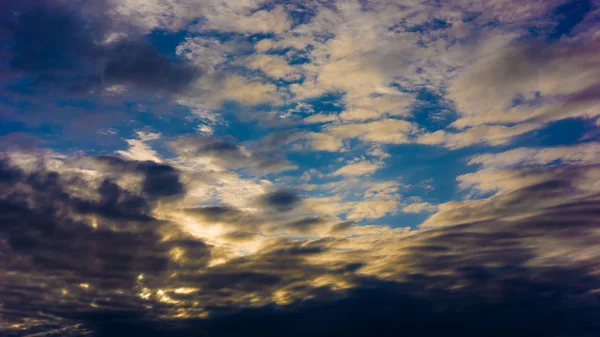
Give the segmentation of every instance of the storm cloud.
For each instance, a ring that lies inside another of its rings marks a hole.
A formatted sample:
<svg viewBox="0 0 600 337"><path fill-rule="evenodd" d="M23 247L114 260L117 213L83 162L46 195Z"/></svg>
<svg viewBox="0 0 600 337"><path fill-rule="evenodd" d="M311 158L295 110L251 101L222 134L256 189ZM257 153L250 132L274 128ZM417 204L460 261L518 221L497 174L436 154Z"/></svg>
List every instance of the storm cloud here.
<svg viewBox="0 0 600 337"><path fill-rule="evenodd" d="M106 5L98 1L91 2L84 7L76 3L65 3L61 1L43 1L35 4L27 2L11 2L5 10L13 12L13 16L3 21L4 37L10 48L8 65L17 75L21 74L46 90L65 90L69 92L83 92L104 88L113 85L122 85L129 86L154 94L172 94L184 91L201 73L199 69L160 54L156 48L141 38L110 41L110 37L118 27L111 23L110 17L102 13ZM95 14L93 8L98 9Z"/></svg>

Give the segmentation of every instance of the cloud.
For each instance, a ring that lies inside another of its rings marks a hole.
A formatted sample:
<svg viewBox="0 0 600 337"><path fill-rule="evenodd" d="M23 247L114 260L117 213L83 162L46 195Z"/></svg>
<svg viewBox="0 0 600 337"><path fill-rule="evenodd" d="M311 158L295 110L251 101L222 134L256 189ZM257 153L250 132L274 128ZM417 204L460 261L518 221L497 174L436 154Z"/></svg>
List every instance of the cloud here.
<svg viewBox="0 0 600 337"><path fill-rule="evenodd" d="M258 174L272 172L279 172L294 169L295 166L286 161L282 155L272 151L270 153L264 152L253 152L245 147L237 144L232 140L225 138L222 139L208 136L195 136L182 136L177 139L170 142L169 146L184 159L194 161L206 161L211 164L233 169L237 169L241 168L248 169Z"/></svg>
<svg viewBox="0 0 600 337"><path fill-rule="evenodd" d="M359 202L355 205L347 216L347 219L351 220L356 221L367 219L377 219L382 217L388 214L393 213L397 210L398 204L397 200L385 198L383 199L368 200L361 202Z"/></svg>
<svg viewBox="0 0 600 337"><path fill-rule="evenodd" d="M327 224L327 220L321 217L309 217L305 218L289 223L287 226L290 230L302 233L305 233L313 231L318 227Z"/></svg>
<svg viewBox="0 0 600 337"><path fill-rule="evenodd" d="M484 192L513 190L541 182L552 177L553 172L547 169L554 166L554 172L566 172L582 167L593 166L598 164L596 153L597 149L596 142L575 145L549 148L518 148L499 153L475 155L467 162L471 165L480 165L481 169L475 172L462 175L457 178L462 189L473 188Z"/></svg>
<svg viewBox="0 0 600 337"><path fill-rule="evenodd" d="M169 194L147 189L147 178L168 186L174 171L158 163L129 161L114 157L96 157L74 160L56 155L34 163L26 154L11 154L2 162L0 173L3 194L0 199L3 221L1 249L15 258L3 267L11 271L2 286L3 302L11 304L10 324L17 324L26 332L44 327L83 324L80 328L101 333L118 333L103 317L116 315L123 324L137 326L138 321L123 312L143 314L151 318L151 330L177 316L179 328L219 322L219 312L231 313L230 319L248 314L238 309L254 307L256 311L273 310L271 316L283 313L267 306L288 307L296 314L324 308L329 313L331 300L354 303L367 291L383 292L381 303L396 302L388 310L398 313L406 301L424 303L422 308L441 307L423 312L427 319L463 314L472 319L469 303L478 303L477 312L490 307L505 313L512 303L534 303L551 300L552 308L583 308L596 298L592 291L600 285L592 273L597 255L597 169L591 165L569 170L547 167L543 180L483 199L441 204L438 212L423 224L431 229L410 231L379 226L359 226L314 214L295 216L295 212L305 212L310 199L302 200L296 192L281 190L266 193L256 200L267 212L238 209L225 205L183 208L171 203L169 220L159 215L156 199L170 203ZM336 202L351 209L350 218L371 218L399 209L396 182L380 182L365 190L362 203L343 202L339 199L313 200L315 206ZM182 212L207 224L221 223L229 226L218 245L193 237L175 214ZM291 240L285 236L267 238L243 255L232 252L230 244L249 245L245 238L277 233L276 228L295 236L325 235L316 239ZM56 304L62 300L68 313L81 313L73 316L57 309ZM523 171L522 176L539 175L539 171ZM547 332L548 336L563 328L560 324ZM36 316L39 311L52 313L52 317ZM514 324L502 332L520 331ZM190 320L194 317L205 317L209 312L216 317ZM139 176L137 183L125 175ZM541 314L539 309L523 312ZM39 317L27 322L26 317Z"/></svg>
<svg viewBox="0 0 600 337"><path fill-rule="evenodd" d="M333 176L359 176L372 173L376 171L382 167L378 164L367 162L358 162L356 163L351 163L343 167L336 170L333 174Z"/></svg>
<svg viewBox="0 0 600 337"><path fill-rule="evenodd" d="M11 56L8 61L9 69L15 71L33 75L36 80L40 81L53 82L65 77L78 84L87 84L88 81L97 82L99 78L95 78L83 68L79 79L68 71L74 68L82 68L87 60L94 61L98 56L97 54L101 51L94 43L102 34L90 27L86 27L83 20L78 14L76 10L59 4L53 5L42 3L36 6L25 6L11 3L20 14L16 20L10 24L6 23L11 45ZM92 28L100 22L92 21Z"/></svg>
<svg viewBox="0 0 600 337"><path fill-rule="evenodd" d="M2 197L3 223L7 224L1 232L8 239L9 249L19 257L21 253L30 257L27 263L32 268L40 268L50 275L62 275L99 288L132 287L139 274L157 275L168 265L168 247L179 246L178 240L161 243L157 230L163 224L151 215L154 200L124 188L108 178L96 179L85 175L67 171L59 172L41 169L28 173L3 161L3 184L5 192ZM196 257L203 258L205 264L209 257L209 248L200 241L196 247L204 252ZM152 198L157 196L152 191L146 191ZM106 249L106 247L121 247L118 249Z"/></svg>
<svg viewBox="0 0 600 337"><path fill-rule="evenodd" d="M398 193L399 184L395 181L385 181L373 182L365 181L357 185L361 186L362 185L365 191L359 201L349 202L352 207L346 218L353 221L358 221L368 219L377 219L387 215L394 214L398 211L400 204L399 205L400 196Z"/></svg>
<svg viewBox="0 0 600 337"><path fill-rule="evenodd" d="M342 149L343 145L342 140L336 137L332 136L328 134L320 133L313 133L308 133L309 139L309 143L311 147L315 150L320 151L329 151L334 152Z"/></svg>
<svg viewBox="0 0 600 337"><path fill-rule="evenodd" d="M214 71L214 68L220 64L224 63L226 60L225 53L234 51L222 43L217 39L212 38L194 37L192 38L187 38L176 47L176 54L184 57L192 62L199 67Z"/></svg>
<svg viewBox="0 0 600 337"><path fill-rule="evenodd" d="M598 330L600 173L593 120L585 124L587 138L551 139L551 144L578 144L547 147L545 137L525 145L518 137L565 118L588 119L597 118L597 6L591 2L489 0L436 2L412 1L263 1L115 0L80 3L47 0L41 4L11 1L0 4L4 97L0 114L24 121L41 141L19 147L21 124L9 121L4 131L13 133L0 156L0 256L5 257L0 264L0 330L11 336L75 335L120 336L183 336L206 335L317 336L414 335L586 337ZM47 117L79 125L59 113L68 110L94 114L95 139L93 147L58 132L63 124L45 124ZM115 150L116 130L126 131L138 130ZM124 111L126 123L114 124L112 111ZM407 227L406 222L427 216L420 226ZM387 170L402 156L401 171ZM445 161L458 159L471 166L447 165ZM414 143L441 146L437 148L401 145ZM373 180L374 172L385 174L385 180ZM420 190L424 181L438 188Z"/></svg>
<svg viewBox="0 0 600 337"><path fill-rule="evenodd" d="M148 161L161 162L161 160L157 153L145 142L155 140L160 137L160 134L148 133L138 131L136 134L138 138L128 139L126 140L128 147L127 151L120 150L115 152L124 158L129 160Z"/></svg>
<svg viewBox="0 0 600 337"><path fill-rule="evenodd" d="M314 124L332 122L338 121L339 119L336 115L330 114L314 114L304 119L304 122L308 124Z"/></svg>
<svg viewBox="0 0 600 337"><path fill-rule="evenodd" d="M412 123L406 121L394 119L389 119L385 120L377 121L361 124L348 124L331 126L326 128L325 132L329 135L343 139L359 138L364 141L382 143L400 144L410 142L410 135L417 131L417 126Z"/></svg>
<svg viewBox="0 0 600 337"><path fill-rule="evenodd" d="M199 69L191 66L183 65L171 62L166 58L158 53L152 46L134 41L124 41L119 43L110 50L108 59L103 74L105 80L109 83L113 83L129 85L148 90L157 92L174 93L184 91L201 74Z"/></svg>
<svg viewBox="0 0 600 337"><path fill-rule="evenodd" d="M598 103L597 86L597 75L589 67L590 62L595 62L588 56L598 49L596 38L583 45L577 39L557 42L553 44L536 43L520 44L507 48L503 51L495 53L466 68L452 83L449 97L456 102L460 118L453 123L454 127L461 129L486 125L511 124L515 133L505 133L506 137L512 138L534 128L539 128L549 122L572 117L590 118L595 116ZM529 125L518 130L521 125Z"/></svg>
<svg viewBox="0 0 600 337"><path fill-rule="evenodd" d="M75 4L67 4L52 2L33 5L19 5L11 9L19 14L8 29L11 48L10 69L16 72L15 76L30 76L35 84L49 90L63 90L70 93L83 93L95 90L104 86L129 85L151 93L173 94L185 90L193 80L200 76L200 71L195 67L171 61L157 51L154 47L143 42L135 36L128 39L122 39L109 43L103 43L104 39L112 33L110 16L105 13L106 8L102 3L92 2L88 8L82 8ZM95 8L97 13L92 14L89 8Z"/></svg>
<svg viewBox="0 0 600 337"><path fill-rule="evenodd" d="M292 74L295 71L293 67L289 65L287 61L284 57L275 55L255 54L246 59L243 64L250 69L259 70L263 71L267 75L274 78L285 78Z"/></svg>
<svg viewBox="0 0 600 337"><path fill-rule="evenodd" d="M345 218L352 221L359 221L367 219L376 219L396 212L399 207L398 183L394 181L379 181L359 180L355 177L347 177L338 183L334 183L323 189L327 194L332 194L328 197L306 198L304 205L308 210L332 216L340 216L345 215Z"/></svg>
<svg viewBox="0 0 600 337"><path fill-rule="evenodd" d="M433 212L437 210L436 206L426 202L422 202L420 203L416 203L405 206L402 210L407 213L418 213L429 212Z"/></svg>
<svg viewBox="0 0 600 337"><path fill-rule="evenodd" d="M208 86L210 91L214 92L214 97L207 97L217 107L227 100L231 100L245 105L272 104L281 104L281 94L278 90L278 87L273 84L256 80L248 80L241 76L237 75L228 75L221 79L216 79L216 84L211 82ZM210 80L215 82L215 79Z"/></svg>
<svg viewBox="0 0 600 337"><path fill-rule="evenodd" d="M108 13L114 21L125 24L132 24L139 29L146 32L150 32L154 29L166 29L172 31L176 31L182 28L202 12L202 7L198 4L192 1L176 1L166 2L154 0L148 0L141 2L133 0L120 0L118 1L108 1L109 7Z"/></svg>
<svg viewBox="0 0 600 337"><path fill-rule="evenodd" d="M205 207L187 208L182 211L186 214L210 223L221 223L235 226L237 230L244 229L249 230L254 229L264 221L257 215L240 210L232 207L224 206L203 206Z"/></svg>
<svg viewBox="0 0 600 337"><path fill-rule="evenodd" d="M294 191L288 190L282 190L269 193L260 198L260 203L266 207L274 210L282 212L289 211L298 206L301 200L300 196Z"/></svg>
<svg viewBox="0 0 600 337"><path fill-rule="evenodd" d="M316 150L327 151L339 151L343 146L343 141L347 139L359 139L365 142L389 144L397 144L410 143L420 130L417 125L407 121L395 119L385 119L382 120L363 123L349 124L334 124L325 126L320 133L308 133L311 147Z"/></svg>
<svg viewBox="0 0 600 337"><path fill-rule="evenodd" d="M460 132L447 132L440 130L430 133L421 134L417 139L418 143L430 145L435 145L439 144L451 149L456 149L478 144L486 144L495 146L502 145L509 143L517 136L536 129L540 126L538 124L525 123L512 126L494 125L484 125L468 128Z"/></svg>
<svg viewBox="0 0 600 337"><path fill-rule="evenodd" d="M485 192L495 191L499 192L488 198L462 201L455 201L439 205L439 211L424 222L423 226L441 226L487 220L494 220L499 218L516 219L533 217L544 210L568 203L585 203L588 199L593 200L597 184L593 181L598 174L598 170L595 166L588 167L585 166L568 170L557 168L522 169L518 171L483 171L458 177L463 188L472 187ZM577 191L577 193L569 193L569 191Z"/></svg>
<svg viewBox="0 0 600 337"><path fill-rule="evenodd" d="M260 10L249 13L237 13L224 6L223 11L217 11L208 21L205 28L250 34L257 33L282 33L290 28L290 23L284 6L279 5L270 10Z"/></svg>
<svg viewBox="0 0 600 337"><path fill-rule="evenodd" d="M84 163L88 162L95 165L105 168L115 173L130 173L139 174L143 176L141 184L141 190L151 198L171 197L175 197L185 192L185 187L180 180L180 172L175 168L169 165L148 161L131 161L122 159L117 157L107 156L97 156L99 157L85 158L81 159Z"/></svg>
<svg viewBox="0 0 600 337"><path fill-rule="evenodd" d="M500 168L541 165L555 164L578 165L598 164L599 158L598 151L600 151L598 144L593 142L570 146L560 146L549 148L518 148L498 153L475 155L470 159L469 164L479 164L486 168Z"/></svg>
<svg viewBox="0 0 600 337"><path fill-rule="evenodd" d="M390 116L404 116L408 114L408 108L414 101L415 97L411 94L399 92L389 92L385 94L381 93L377 95L354 97L351 95L346 95L343 100L346 101L346 110L342 111L339 116L342 120L351 121L362 121L372 119L377 119L386 114Z"/></svg>

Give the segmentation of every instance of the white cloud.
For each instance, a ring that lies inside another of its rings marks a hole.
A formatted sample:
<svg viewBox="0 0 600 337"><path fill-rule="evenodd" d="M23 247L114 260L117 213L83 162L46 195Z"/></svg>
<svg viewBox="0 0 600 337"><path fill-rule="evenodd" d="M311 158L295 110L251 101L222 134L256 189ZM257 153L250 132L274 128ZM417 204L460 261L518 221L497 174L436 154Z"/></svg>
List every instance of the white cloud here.
<svg viewBox="0 0 600 337"><path fill-rule="evenodd" d="M378 164L369 162L358 162L349 164L343 167L336 170L333 174L333 176L360 176L372 173L376 171L382 167Z"/></svg>
<svg viewBox="0 0 600 337"><path fill-rule="evenodd" d="M367 142L382 143L399 144L411 142L411 137L418 132L418 126L413 123L401 120L392 119L383 120L358 124L350 124L334 125L326 127L323 132L326 134L339 139L347 139L358 138Z"/></svg>
<svg viewBox="0 0 600 337"><path fill-rule="evenodd" d="M433 212L437 210L437 206L431 204L426 202L422 202L420 203L409 204L403 208L403 212L408 213L418 213L429 212Z"/></svg>
<svg viewBox="0 0 600 337"><path fill-rule="evenodd" d="M214 128L208 125L198 125L197 128L198 132L205 135L212 135L214 132Z"/></svg>
<svg viewBox="0 0 600 337"><path fill-rule="evenodd" d="M210 106L217 107L221 105L224 100L234 100L240 103L248 105L255 105L264 103L281 104L281 94L278 89L274 84L263 82L256 80L250 80L238 75L229 75L222 79L215 79L216 81L209 84L208 90L212 93L207 98L210 103Z"/></svg>
<svg viewBox="0 0 600 337"><path fill-rule="evenodd" d="M476 144L485 144L497 146L506 144L512 141L515 137L537 129L540 125L528 123L513 126L493 125L482 125L469 128L463 131L455 132L447 132L443 130L439 130L431 133L425 133L420 135L417 140L418 143L432 145L442 145L448 148L453 149L461 148Z"/></svg>
<svg viewBox="0 0 600 337"><path fill-rule="evenodd" d="M187 38L180 44L176 48L176 54L182 56L189 60L206 71L207 69L214 70L214 67L226 61L226 52L233 52L233 49L223 45L219 40L212 38L195 37L191 38Z"/></svg>
<svg viewBox="0 0 600 337"><path fill-rule="evenodd" d="M242 64L251 69L264 71L263 72L267 75L274 78L285 78L293 74L295 71L294 67L290 66L287 61L283 56L273 55L259 54L255 54L243 60L242 59Z"/></svg>
<svg viewBox="0 0 600 337"><path fill-rule="evenodd" d="M520 166L525 165L529 166L536 165L547 165L555 162L565 164L587 165L600 163L600 144L593 142L567 146L561 146L549 148L518 148L500 153L475 155L470 159L469 164L480 164L486 168L505 168L513 166Z"/></svg>
<svg viewBox="0 0 600 337"><path fill-rule="evenodd" d="M159 133L155 133L139 131L136 132L137 138L129 139L125 140L128 145L128 149L116 151L116 153L126 159L142 161L149 161L160 162L162 161L158 154L149 146L146 142L159 139L162 135Z"/></svg>
<svg viewBox="0 0 600 337"><path fill-rule="evenodd" d="M398 201L391 199L385 200L369 200L361 202L356 203L351 212L347 215L347 219L356 221L360 220L369 219L375 219L380 218L388 214L392 213L396 211L398 206Z"/></svg>
<svg viewBox="0 0 600 337"><path fill-rule="evenodd" d="M231 32L236 32L252 34L253 33L282 33L290 28L290 23L284 7L279 5L271 10L261 10L250 13L242 13L232 10L227 6L223 6L222 10L213 12L213 14L202 28L209 29L213 29Z"/></svg>
<svg viewBox="0 0 600 337"><path fill-rule="evenodd" d="M536 44L521 44L495 52L467 67L452 81L448 95L455 103L460 116L451 126L464 131L450 137L454 139L444 141L451 147L458 147L474 143L477 138L492 145L500 145L525 132L540 128L553 121L574 117L585 118L593 118L599 114L600 99L597 93L600 75L596 67L590 67L590 63L595 63L599 60L590 57L598 48L600 38L591 38L585 44L577 39L560 41L552 45ZM472 130L488 130L495 135L492 139Z"/></svg>
<svg viewBox="0 0 600 337"><path fill-rule="evenodd" d="M338 115L332 114L324 114L320 113L318 114L314 114L310 116L305 118L304 121L307 124L315 124L331 122L338 121L339 119Z"/></svg>
<svg viewBox="0 0 600 337"><path fill-rule="evenodd" d="M328 134L318 133L310 133L308 134L310 145L314 150L321 151L329 151L333 152L342 149L343 143L341 139L335 137Z"/></svg>

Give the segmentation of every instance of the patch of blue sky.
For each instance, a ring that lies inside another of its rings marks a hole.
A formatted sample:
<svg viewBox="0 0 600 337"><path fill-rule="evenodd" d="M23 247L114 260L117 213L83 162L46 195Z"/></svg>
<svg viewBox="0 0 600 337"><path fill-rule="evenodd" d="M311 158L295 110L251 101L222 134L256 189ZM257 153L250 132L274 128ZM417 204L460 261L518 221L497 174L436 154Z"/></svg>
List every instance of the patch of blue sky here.
<svg viewBox="0 0 600 337"><path fill-rule="evenodd" d="M73 98L67 99L59 98L54 101L55 106L58 108L74 108L83 109L91 112L98 111L99 104L96 100Z"/></svg>
<svg viewBox="0 0 600 337"><path fill-rule="evenodd" d="M336 152L318 151L319 152L309 151L289 151L286 155L289 160L298 166L297 172L307 172L312 169L321 173L326 176L321 178L317 176L313 176L311 181L307 183L313 182L322 183L332 181L330 174L332 173L334 167L341 166L338 160L340 158L340 154ZM296 181L300 185L308 182L303 181Z"/></svg>
<svg viewBox="0 0 600 337"><path fill-rule="evenodd" d="M180 31L174 32L163 30L158 30L158 29L151 32L148 36L150 42L156 49L160 54L167 56L176 56L176 49L185 39L189 34L187 31Z"/></svg>
<svg viewBox="0 0 600 337"><path fill-rule="evenodd" d="M395 213L386 215L377 219L372 219L362 220L357 223L359 225L369 225L388 226L392 228L403 228L408 227L412 229L415 229L428 218L431 214L431 212L413 213L406 213L399 210Z"/></svg>
<svg viewBox="0 0 600 337"><path fill-rule="evenodd" d="M576 26L584 20L585 15L589 13L592 9L592 2L589 0L571 0L559 5L553 12L552 18L555 23L555 27L546 39L550 41L559 39L564 35L569 35Z"/></svg>
<svg viewBox="0 0 600 337"><path fill-rule="evenodd" d="M211 29L197 29L195 28L187 31L187 37L198 37L217 40L222 43L238 38L242 38L248 42L252 41L252 39L255 39L256 35L252 35L248 36L237 32L230 32Z"/></svg>
<svg viewBox="0 0 600 337"><path fill-rule="evenodd" d="M171 104L158 101L138 100L124 103L124 108L130 119L124 124L129 126L133 129L146 127L151 130L158 130L166 136L171 136L193 132L198 123L193 122L186 118L191 113L188 107L176 104Z"/></svg>
<svg viewBox="0 0 600 337"><path fill-rule="evenodd" d="M29 76L25 76L27 77L22 77L18 78L8 79L3 83L2 88L7 91L7 94L14 93L25 95L31 95L35 93L35 89L36 81L33 77ZM2 94L0 97L0 101L5 101L9 99L6 94Z"/></svg>
<svg viewBox="0 0 600 337"><path fill-rule="evenodd" d="M45 124L27 124L22 122L16 121L10 121L5 119L0 125L0 135L6 135L12 133L16 133L20 132L27 133L32 133L39 137L53 136L60 132L61 127L57 125Z"/></svg>
<svg viewBox="0 0 600 337"><path fill-rule="evenodd" d="M431 20L417 25L410 26L406 25L404 27L407 32L418 32L422 33L450 28L452 24L443 19L435 18Z"/></svg>
<svg viewBox="0 0 600 337"><path fill-rule="evenodd" d="M417 101L412 106L410 115L407 119L416 123L422 128L430 132L446 129L452 122L456 120L457 115L453 108L451 103L442 96L432 91L426 89L422 89L418 91L416 98Z"/></svg>
<svg viewBox="0 0 600 337"><path fill-rule="evenodd" d="M313 107L315 113L334 114L338 114L344 110L345 106L343 102L343 98L345 94L341 92L329 92L325 94L318 97L306 99L304 103L309 105Z"/></svg>
<svg viewBox="0 0 600 337"><path fill-rule="evenodd" d="M253 118L241 118L241 115L247 108L234 101L228 100L223 103L223 107L218 112L222 114L227 124L222 127L216 127L214 135L218 137L230 136L241 142L252 141L259 140L267 134L266 130L262 127L259 119Z"/></svg>
<svg viewBox="0 0 600 337"><path fill-rule="evenodd" d="M267 39L271 39L276 38L276 35L272 33L266 32L259 32L261 33L256 33L250 34L246 36L246 40L251 43L256 43L261 40Z"/></svg>
<svg viewBox="0 0 600 337"><path fill-rule="evenodd" d="M458 199L464 196L464 192L459 190L456 180L458 176L476 170L467 164L470 156L480 152L481 148L477 146L455 150L451 150L438 146L411 144L403 144L401 145L389 145L386 149L390 156L386 161L385 166L372 175L373 179L384 180L390 180L395 179L405 186L403 192L405 197L418 197L424 200L435 204Z"/></svg>
<svg viewBox="0 0 600 337"><path fill-rule="evenodd" d="M592 9L591 0L570 0L563 3L558 6L544 19L533 21L526 31L517 41L544 40L548 43L552 43L558 41L564 36L569 36L574 28L583 21L585 17Z"/></svg>
<svg viewBox="0 0 600 337"><path fill-rule="evenodd" d="M540 129L534 130L518 137L509 147L544 147L563 146L574 145L580 143L581 138L589 132L597 128L594 124L593 121L579 118L570 118L552 122Z"/></svg>

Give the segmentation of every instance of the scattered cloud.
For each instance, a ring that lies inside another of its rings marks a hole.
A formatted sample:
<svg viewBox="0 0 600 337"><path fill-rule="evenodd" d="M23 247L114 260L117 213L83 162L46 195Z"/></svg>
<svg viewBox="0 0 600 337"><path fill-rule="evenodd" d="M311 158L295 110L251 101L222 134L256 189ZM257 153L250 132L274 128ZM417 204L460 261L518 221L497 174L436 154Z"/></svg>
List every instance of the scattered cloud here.
<svg viewBox="0 0 600 337"><path fill-rule="evenodd" d="M410 213L436 212L437 208L436 206L426 202L420 202L422 203L418 203L410 204L408 205L403 208L403 212Z"/></svg>
<svg viewBox="0 0 600 337"><path fill-rule="evenodd" d="M360 176L372 173L376 171L382 167L378 164L367 162L357 162L355 163L351 163L338 169L334 173L333 171L333 176Z"/></svg>
<svg viewBox="0 0 600 337"><path fill-rule="evenodd" d="M374 1L340 0L329 1L117 0L76 2L49 0L38 2L9 0L0 3L0 197L0 330L9 336L183 336L206 335L316 336L415 335L585 337L599 330L599 194L599 7L594 1L530 0Z"/></svg>

